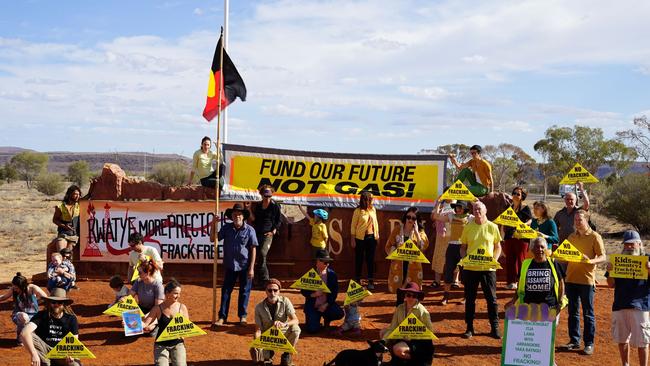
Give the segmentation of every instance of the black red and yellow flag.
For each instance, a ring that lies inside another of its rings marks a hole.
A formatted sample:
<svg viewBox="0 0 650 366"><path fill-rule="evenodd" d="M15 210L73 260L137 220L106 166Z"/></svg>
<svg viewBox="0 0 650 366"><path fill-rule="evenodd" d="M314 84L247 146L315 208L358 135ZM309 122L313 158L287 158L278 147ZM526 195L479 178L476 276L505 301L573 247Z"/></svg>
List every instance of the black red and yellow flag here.
<svg viewBox="0 0 650 366"><path fill-rule="evenodd" d="M223 50L223 65L221 65L221 53L223 35L218 42L214 55L211 70L207 94L207 101L203 112L203 116L207 121L211 121L219 112L219 95L221 99L221 110L223 110L234 101L238 96L244 102L246 98L246 88L242 78L227 53ZM218 85L221 79L222 85Z"/></svg>

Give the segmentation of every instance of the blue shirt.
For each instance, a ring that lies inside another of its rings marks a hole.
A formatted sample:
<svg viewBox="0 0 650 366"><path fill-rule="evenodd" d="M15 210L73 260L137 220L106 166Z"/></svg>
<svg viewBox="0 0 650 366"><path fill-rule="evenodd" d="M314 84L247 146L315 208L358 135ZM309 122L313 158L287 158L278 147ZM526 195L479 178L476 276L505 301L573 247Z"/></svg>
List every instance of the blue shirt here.
<svg viewBox="0 0 650 366"><path fill-rule="evenodd" d="M542 233L548 236L546 239L549 250L553 244L558 244L559 237L558 236L558 231L556 223L552 219L548 219L540 225L538 219L533 219L531 224L531 228L537 230Z"/></svg>
<svg viewBox="0 0 650 366"><path fill-rule="evenodd" d="M256 236L255 229L251 226L245 223L240 229L236 229L233 223L225 223L220 229L218 235L219 240L223 240L223 246L224 254L223 263L226 269L234 271L248 270L250 247L258 247L258 242Z"/></svg>

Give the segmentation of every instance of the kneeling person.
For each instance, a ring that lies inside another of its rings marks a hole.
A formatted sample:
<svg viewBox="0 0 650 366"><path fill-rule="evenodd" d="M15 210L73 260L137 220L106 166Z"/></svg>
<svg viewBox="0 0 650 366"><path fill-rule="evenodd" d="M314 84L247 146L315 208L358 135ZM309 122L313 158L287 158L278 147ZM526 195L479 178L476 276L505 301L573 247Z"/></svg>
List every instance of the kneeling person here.
<svg viewBox="0 0 650 366"><path fill-rule="evenodd" d="M255 307L255 317L256 329L254 337L256 339L260 337L262 333L274 326L278 328L292 345L295 349L300 333L299 321L293 306L289 299L280 295L281 284L279 280L271 278L267 281L265 286L266 298ZM273 355L272 351L252 348L251 353L252 359L260 364L271 364L271 359ZM281 359L281 365L286 366L293 365L290 353L283 353Z"/></svg>

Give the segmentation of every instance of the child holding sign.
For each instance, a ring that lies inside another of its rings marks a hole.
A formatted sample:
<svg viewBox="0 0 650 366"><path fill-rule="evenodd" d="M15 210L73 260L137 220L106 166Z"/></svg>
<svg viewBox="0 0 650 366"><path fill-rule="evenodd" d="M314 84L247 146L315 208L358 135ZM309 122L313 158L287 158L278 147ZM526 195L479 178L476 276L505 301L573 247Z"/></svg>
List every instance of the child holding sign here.
<svg viewBox="0 0 650 366"><path fill-rule="evenodd" d="M176 314L181 313L185 318L189 318L188 311L185 305L178 301L181 294L181 286L179 282L173 278L164 286L164 291L165 297L162 303L152 308L144 320L143 325L145 332L152 332L156 327L156 320L161 333L165 329ZM186 366L186 352L183 339L172 339L174 340L160 341L157 340L154 344L154 359L155 365L161 365Z"/></svg>

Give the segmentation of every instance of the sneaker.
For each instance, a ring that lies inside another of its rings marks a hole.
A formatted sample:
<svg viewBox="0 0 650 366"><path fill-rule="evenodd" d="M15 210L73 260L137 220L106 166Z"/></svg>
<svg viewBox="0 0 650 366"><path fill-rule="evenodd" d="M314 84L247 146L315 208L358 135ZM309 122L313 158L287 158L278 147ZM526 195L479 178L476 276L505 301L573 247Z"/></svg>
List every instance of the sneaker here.
<svg viewBox="0 0 650 366"><path fill-rule="evenodd" d="M223 326L225 322L226 321L222 318L220 318L213 324L216 326Z"/></svg>
<svg viewBox="0 0 650 366"><path fill-rule="evenodd" d="M441 287L441 286L440 282L434 280L431 285L430 287L433 289L437 289Z"/></svg>
<svg viewBox="0 0 650 366"><path fill-rule="evenodd" d="M493 328L490 333L489 335L493 338L498 340L502 339L502 336L500 330L497 328Z"/></svg>
<svg viewBox="0 0 650 366"><path fill-rule="evenodd" d="M561 347L561 348L569 351L577 349L579 349L580 345L577 343L569 343L562 346Z"/></svg>
<svg viewBox="0 0 650 366"><path fill-rule="evenodd" d="M449 297L448 293L445 293L443 297L443 299L442 299L440 304L444 306L448 304L449 298Z"/></svg>
<svg viewBox="0 0 650 366"><path fill-rule="evenodd" d="M455 289L459 289L460 287L460 283L456 281L451 284L451 288Z"/></svg>
<svg viewBox="0 0 650 366"><path fill-rule="evenodd" d="M464 298L462 299L461 299L460 303L461 305L465 305L466 301L466 299Z"/></svg>
<svg viewBox="0 0 650 366"><path fill-rule="evenodd" d="M239 323L240 326L244 326L247 325L247 318L245 317L241 317Z"/></svg>
<svg viewBox="0 0 650 366"><path fill-rule="evenodd" d="M465 331L466 332L462 334L462 338L467 339L471 339L473 336L473 330L469 329Z"/></svg>
<svg viewBox="0 0 650 366"><path fill-rule="evenodd" d="M283 366L293 366L292 358L291 354L287 353L283 353L281 357L281 361L280 365Z"/></svg>
<svg viewBox="0 0 650 366"><path fill-rule="evenodd" d="M373 280L368 280L367 290L373 290L375 289L374 282Z"/></svg>
<svg viewBox="0 0 650 366"><path fill-rule="evenodd" d="M583 351L584 354L587 355L592 355L594 352L594 345L586 345Z"/></svg>
<svg viewBox="0 0 650 366"><path fill-rule="evenodd" d="M515 283L510 283L505 286L506 289L511 290L517 289L517 284Z"/></svg>

